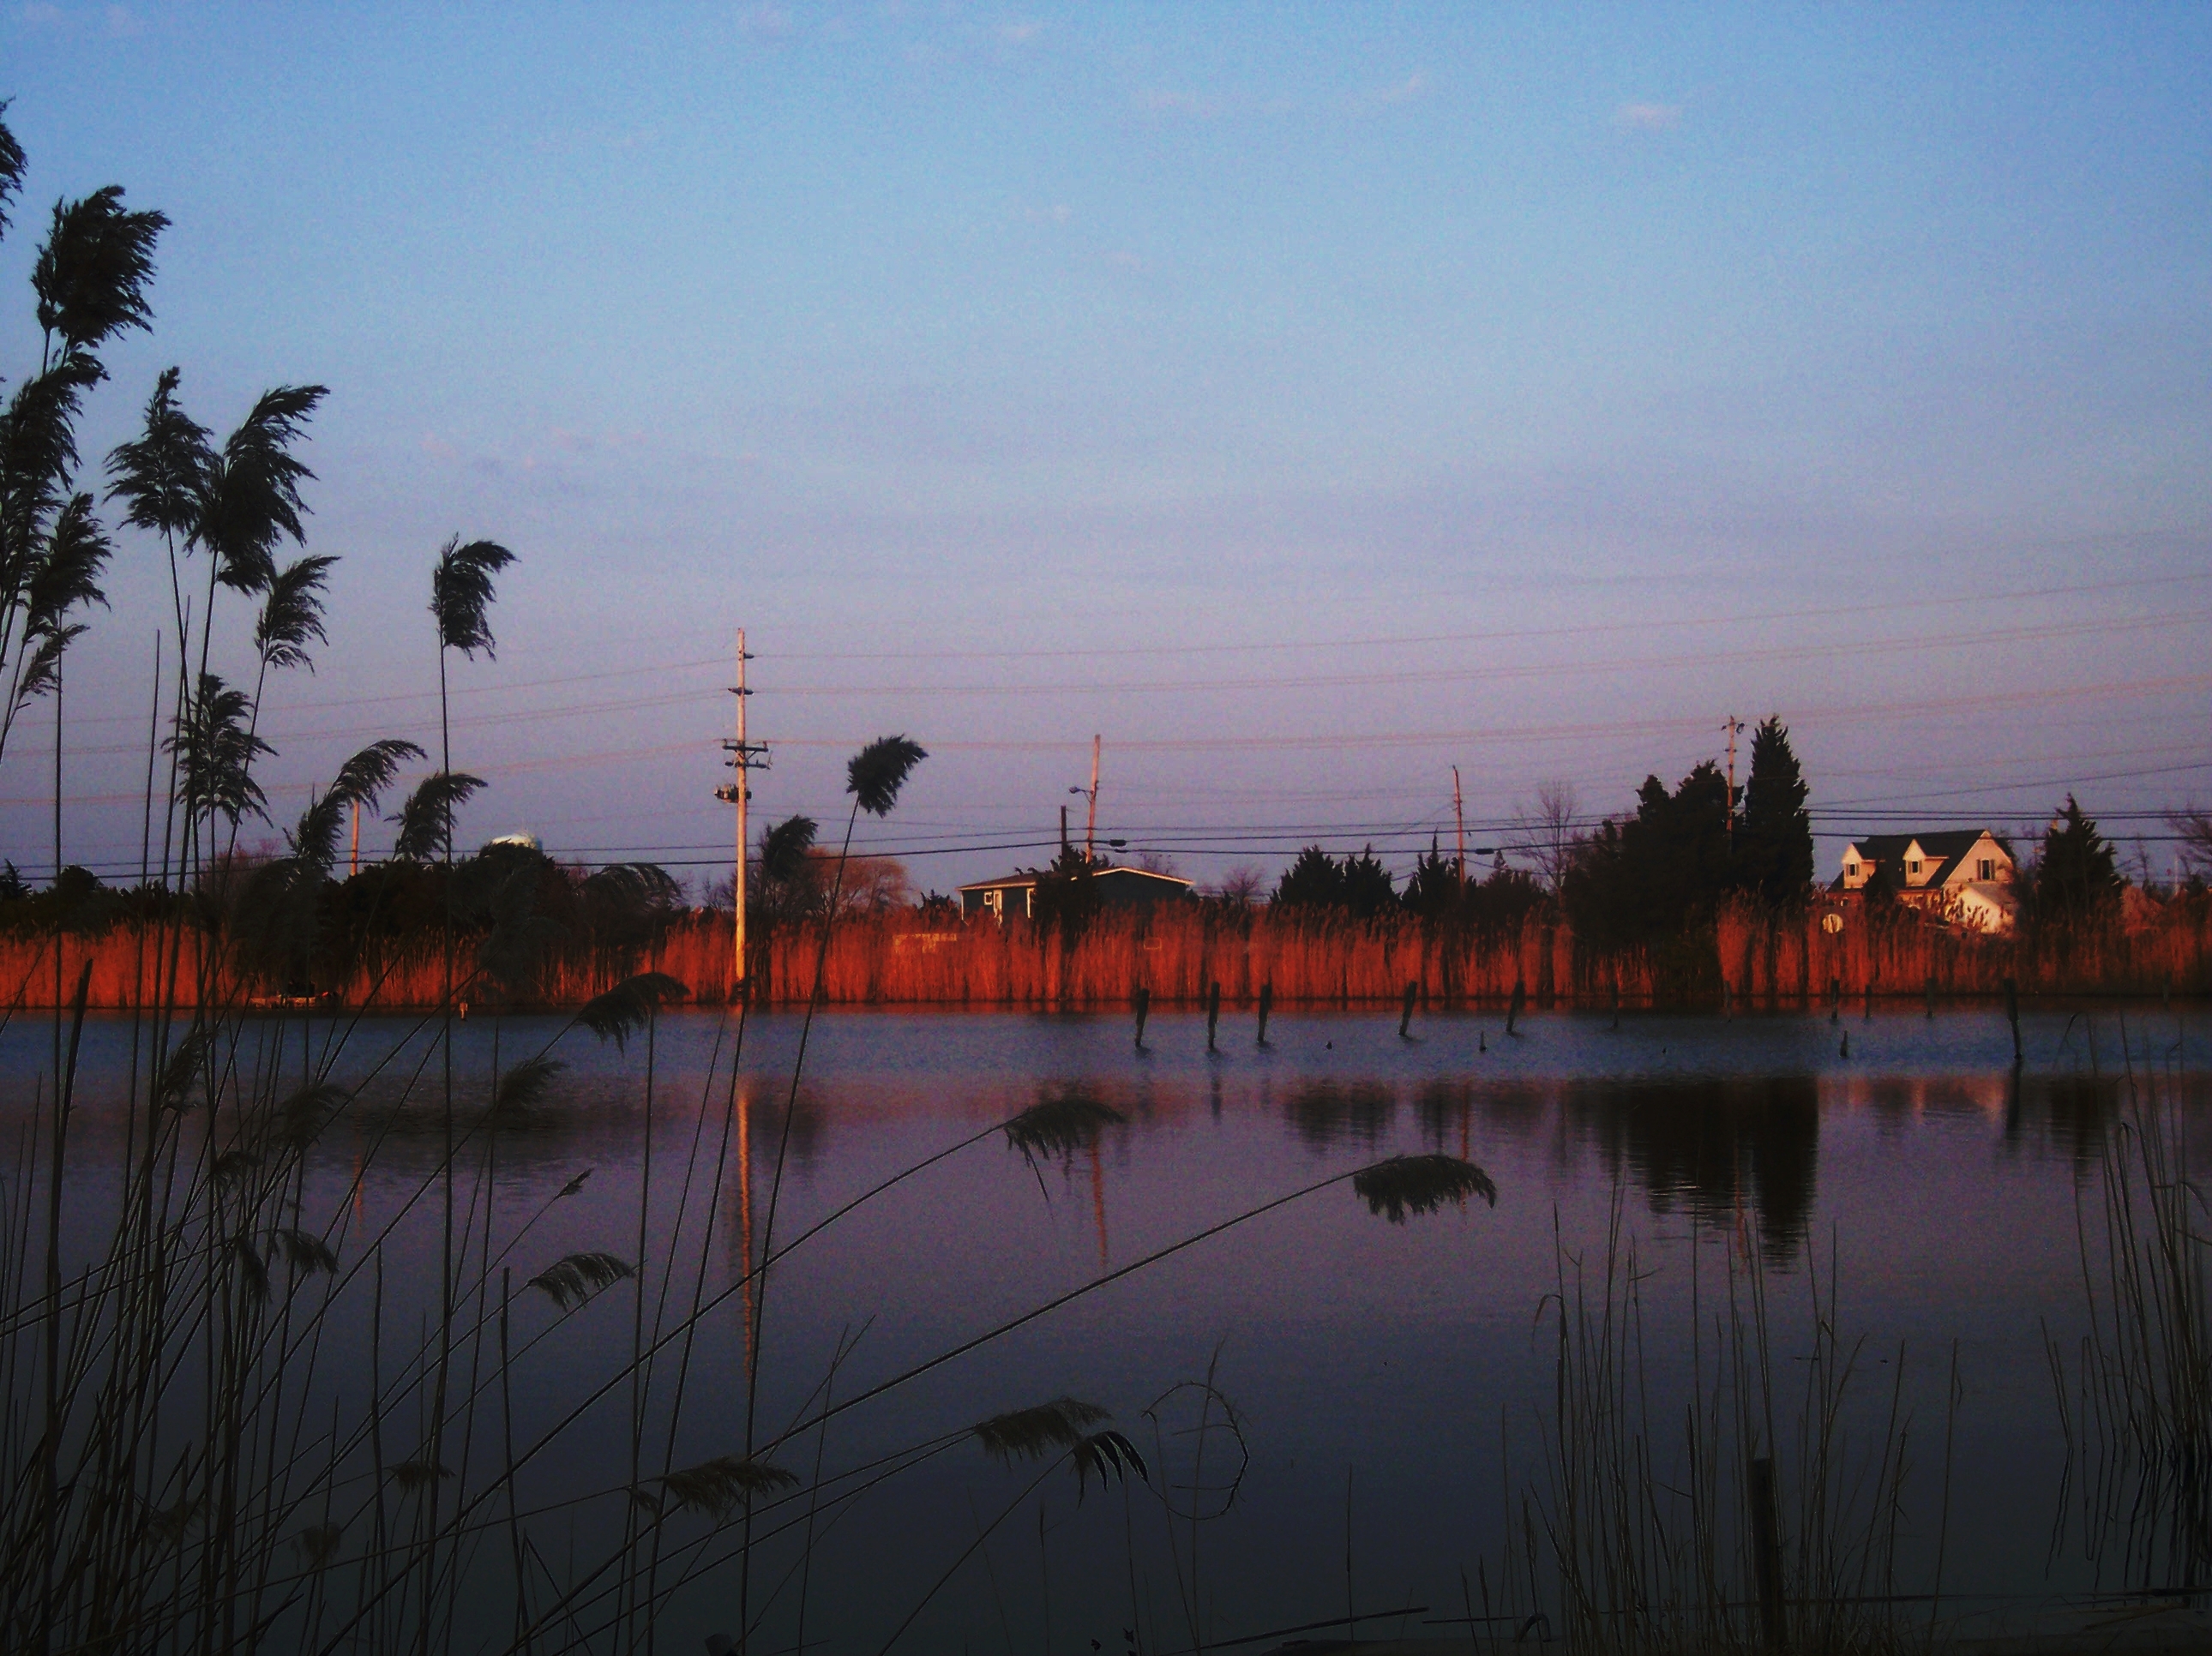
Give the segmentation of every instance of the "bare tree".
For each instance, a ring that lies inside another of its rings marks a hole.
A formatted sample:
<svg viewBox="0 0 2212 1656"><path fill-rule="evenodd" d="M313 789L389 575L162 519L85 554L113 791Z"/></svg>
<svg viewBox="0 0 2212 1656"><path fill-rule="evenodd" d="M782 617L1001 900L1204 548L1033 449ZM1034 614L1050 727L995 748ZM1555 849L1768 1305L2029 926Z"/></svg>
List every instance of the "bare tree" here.
<svg viewBox="0 0 2212 1656"><path fill-rule="evenodd" d="M1240 864L1226 870L1214 886L1212 894L1218 901L1241 907L1249 907L1257 901L1266 885L1266 877L1262 870L1253 864Z"/></svg>
<svg viewBox="0 0 2212 1656"><path fill-rule="evenodd" d="M1140 870L1157 874L1176 876L1180 874L1176 859L1170 853L1158 850L1149 850L1139 853L1135 864Z"/></svg>
<svg viewBox="0 0 2212 1656"><path fill-rule="evenodd" d="M1517 836L1537 864L1540 877L1548 891L1556 895L1581 838L1577 824L1580 810L1578 793L1571 782L1555 779L1539 786L1533 806L1515 816Z"/></svg>
<svg viewBox="0 0 2212 1656"><path fill-rule="evenodd" d="M2192 875L2212 877L2212 813L2193 808L2169 814L2166 822L2179 840L2178 852L2184 867Z"/></svg>

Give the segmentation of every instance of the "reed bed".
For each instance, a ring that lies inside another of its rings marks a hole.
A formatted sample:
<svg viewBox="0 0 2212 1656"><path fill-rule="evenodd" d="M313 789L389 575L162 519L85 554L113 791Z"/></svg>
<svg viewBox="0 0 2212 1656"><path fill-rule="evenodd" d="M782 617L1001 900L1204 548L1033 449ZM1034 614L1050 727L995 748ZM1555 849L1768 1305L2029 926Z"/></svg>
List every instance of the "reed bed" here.
<svg viewBox="0 0 2212 1656"><path fill-rule="evenodd" d="M1157 1004L1202 1005L1216 985L1227 1004L1251 1005L1266 987L1281 1004L1342 1005L1397 1003L1410 983L1424 1007L1508 1000L1517 990L1537 1005L1711 1005L1727 996L1759 1004L1820 1004L1834 997L1903 999L2028 994L2202 995L2212 992L2212 908L2179 899L2141 918L1991 938L1927 924L1908 913L1880 922L1854 911L1838 932L1824 929L1822 911L1780 917L1739 905L1722 913L1711 939L1656 957L1646 950L1601 951L1583 946L1569 926L1541 917L1499 931L1459 930L1399 915L1364 921L1207 908L1099 919L1073 935L1017 922L939 920L914 910L841 918L831 930L819 986L826 1004L1073 1009L1126 1006L1139 988ZM676 918L648 941L617 949L581 943L548 950L528 987L501 992L508 1002L578 1006L641 968L667 973L712 1003L729 1000L732 964L728 918L696 911ZM123 1010L161 998L150 926L123 923L91 936L0 936L0 986L17 1006L46 1006L90 963L89 1005ZM355 957L316 987L352 1008L417 1009L439 1004L446 982L442 942L432 936ZM799 923L774 926L755 938L750 967L757 1001L803 1003L815 982L823 928ZM223 999L265 997L287 986L240 971L213 934L185 929L182 986L209 982Z"/></svg>
<svg viewBox="0 0 2212 1656"><path fill-rule="evenodd" d="M2066 1435L2070 1505L2061 1523L2079 1523L2079 1540L2103 1585L2136 1591L2179 1592L2212 1585L2212 1225L2178 1090L2123 1028L2119 1046L2121 1110L2102 1142L2094 1175L2077 1186L2075 1215L2087 1328L2070 1347L2051 1339L2048 1348L2060 1419ZM2094 1028L2088 1032L2093 1059L2099 1054Z"/></svg>
<svg viewBox="0 0 2212 1656"><path fill-rule="evenodd" d="M1534 1636L1602 1656L1686 1656L1686 1653L1794 1652L1810 1656L1855 1656L1923 1645L1928 1624L1908 1629L1899 1592L1900 1550L1924 1564L1927 1534L1907 1527L1905 1495L1915 1427L1905 1402L1905 1352L1876 1382L1866 1341L1841 1332L1836 1268L1803 1256L1802 1313L1772 1303L1762 1248L1741 1224L1722 1232L1725 1258L1717 1282L1700 1282L1698 1243L1689 1246L1687 1306L1654 1307L1646 1284L1659 1273L1626 1228L1625 1192L1618 1186L1602 1257L1583 1258L1556 1240L1557 1283L1538 1326L1554 1344L1554 1394L1540 1413L1539 1469L1507 1517L1511 1543L1495 1580L1483 1569L1485 1615L1468 1614L1480 1643L1504 1651ZM1692 1329L1688 1374L1663 1367L1649 1354L1677 1349L1670 1333L1686 1316ZM1941 1595L1939 1524L1932 1580ZM1947 1411L1956 1409L1955 1355ZM1948 1418L1942 1503L1948 1512Z"/></svg>

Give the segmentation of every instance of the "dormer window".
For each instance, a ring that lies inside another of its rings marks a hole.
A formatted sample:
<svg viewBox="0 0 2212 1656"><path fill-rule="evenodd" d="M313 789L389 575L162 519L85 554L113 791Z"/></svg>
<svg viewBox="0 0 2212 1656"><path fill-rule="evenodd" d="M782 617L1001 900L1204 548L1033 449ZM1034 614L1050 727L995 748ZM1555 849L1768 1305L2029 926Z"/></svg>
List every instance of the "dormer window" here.
<svg viewBox="0 0 2212 1656"><path fill-rule="evenodd" d="M1911 859L1908 864L1908 872L1913 876L1918 876L1922 870L1922 862L1918 859Z"/></svg>
<svg viewBox="0 0 2212 1656"><path fill-rule="evenodd" d="M1990 881L1995 878L1995 863L1993 858L1982 858L1978 861L1978 879L1984 881Z"/></svg>
<svg viewBox="0 0 2212 1656"><path fill-rule="evenodd" d="M1845 872L1848 877L1858 877L1860 871L1860 866L1857 862L1854 861L1846 864Z"/></svg>

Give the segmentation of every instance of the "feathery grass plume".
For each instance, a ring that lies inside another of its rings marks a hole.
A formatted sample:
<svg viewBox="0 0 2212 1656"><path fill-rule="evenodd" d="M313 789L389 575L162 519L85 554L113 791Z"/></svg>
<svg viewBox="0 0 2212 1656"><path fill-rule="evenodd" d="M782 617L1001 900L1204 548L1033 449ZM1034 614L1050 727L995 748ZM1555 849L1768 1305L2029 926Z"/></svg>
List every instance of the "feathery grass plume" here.
<svg viewBox="0 0 2212 1656"><path fill-rule="evenodd" d="M635 1274L635 1266L612 1254L602 1252L583 1252L566 1256L526 1283L526 1288L541 1289L563 1313L578 1308L597 1293Z"/></svg>
<svg viewBox="0 0 2212 1656"><path fill-rule="evenodd" d="M310 642L328 643L323 619L323 587L327 573L338 560L330 555L313 555L298 560L273 574L255 628L254 642L264 666L282 668L304 666L313 672L313 663L307 648Z"/></svg>
<svg viewBox="0 0 2212 1656"><path fill-rule="evenodd" d="M216 579L248 595L265 591L275 579L274 549L282 540L303 541L301 483L315 475L289 451L328 390L321 385L280 386L265 392L207 466L192 538L216 560Z"/></svg>
<svg viewBox="0 0 2212 1656"><path fill-rule="evenodd" d="M241 1149L234 1149L223 1152L216 1157L210 1166L211 1177L219 1184L235 1185L262 1167L264 1159L256 1152Z"/></svg>
<svg viewBox="0 0 2212 1656"><path fill-rule="evenodd" d="M61 660L65 649L89 629L82 624L71 624L55 629L27 634L27 654L24 658L13 706L18 712L58 683Z"/></svg>
<svg viewBox="0 0 2212 1656"><path fill-rule="evenodd" d="M98 581L113 548L94 514L93 496L80 492L71 496L58 514L47 536L45 553L27 582L26 606L27 625L33 634L58 627L71 610L95 604L106 608L107 599Z"/></svg>
<svg viewBox="0 0 2212 1656"><path fill-rule="evenodd" d="M495 1093L493 1113L498 1116L510 1116L533 1108L544 1101L554 1083L568 1066L563 1061L542 1053L520 1062L500 1078Z"/></svg>
<svg viewBox="0 0 2212 1656"><path fill-rule="evenodd" d="M0 118L0 235L3 235L11 222L6 209L19 191L27 161L26 154L3 119ZM3 117L12 100L0 100L0 117Z"/></svg>
<svg viewBox="0 0 2212 1656"><path fill-rule="evenodd" d="M124 501L125 524L183 540L192 531L214 461L209 431L186 415L175 399L181 370L173 366L162 371L145 409L140 437L118 445L109 456L110 499Z"/></svg>
<svg viewBox="0 0 2212 1656"><path fill-rule="evenodd" d="M556 1194L556 1199L565 1198L580 1194L595 1169L587 1168L573 1177Z"/></svg>
<svg viewBox="0 0 2212 1656"><path fill-rule="evenodd" d="M1041 1099L1006 1123L1003 1131L1009 1146L1022 1152L1031 1162L1065 1156L1088 1146L1103 1127L1127 1124L1126 1115L1079 1091L1070 1090Z"/></svg>
<svg viewBox="0 0 2212 1656"><path fill-rule="evenodd" d="M1404 1223L1407 1213L1424 1214L1437 1210L1447 1202L1462 1204L1469 1195L1479 1195L1494 1207L1497 1195L1494 1183L1478 1166L1448 1155L1431 1153L1389 1158L1357 1172L1352 1180L1354 1192L1367 1202L1370 1213L1386 1216L1391 1223Z"/></svg>
<svg viewBox="0 0 2212 1656"><path fill-rule="evenodd" d="M294 1538L294 1544L301 1554L306 1568L311 1571L319 1571L331 1561L343 1538L343 1526L336 1521L307 1526Z"/></svg>
<svg viewBox="0 0 2212 1656"><path fill-rule="evenodd" d="M78 462L74 428L84 392L105 376L100 363L85 353L71 352L18 386L0 416L0 620L10 621L41 558L41 539L50 521L61 507L63 494ZM0 628L0 644L4 644L5 628Z"/></svg>
<svg viewBox="0 0 2212 1656"><path fill-rule="evenodd" d="M453 1475L451 1470L441 1463L434 1463L424 1457L398 1463L390 1469L389 1477L405 1493L417 1493L428 1488L435 1481L451 1478Z"/></svg>
<svg viewBox="0 0 2212 1656"><path fill-rule="evenodd" d="M257 1303L265 1301L268 1295L269 1282L266 1262L248 1237L241 1235L234 1239L229 1248L238 1265L242 1285L248 1297Z"/></svg>
<svg viewBox="0 0 2212 1656"><path fill-rule="evenodd" d="M210 1035L204 1026L196 1026L190 1029L160 1065L155 1098L160 1106L179 1110L189 1107L189 1092L198 1077L209 1051Z"/></svg>
<svg viewBox="0 0 2212 1656"><path fill-rule="evenodd" d="M494 597L494 577L514 561L514 553L488 539L461 544L457 535L441 551L434 572L431 610L436 621L441 648L457 649L471 658L480 648L489 658L495 654L494 640L488 623L488 611Z"/></svg>
<svg viewBox="0 0 2212 1656"><path fill-rule="evenodd" d="M866 746L848 762L848 792L854 795L859 808L879 817L887 816L896 804L898 794L915 766L927 756L926 750L903 735L882 737Z"/></svg>
<svg viewBox="0 0 2212 1656"><path fill-rule="evenodd" d="M1116 1481L1125 1481L1133 1475L1138 1481L1149 1484L1149 1468L1134 1444L1117 1429L1108 1429L1085 1437L1075 1446L1072 1458L1079 1484L1079 1503L1083 1499L1089 1480L1095 1473L1103 1489Z"/></svg>
<svg viewBox="0 0 2212 1656"><path fill-rule="evenodd" d="M174 732L163 745L179 761L180 804L193 816L223 816L235 827L247 816L266 818L266 796L250 772L254 759L274 750L249 729L249 700L242 691L228 687L217 674L199 675L199 694L174 721Z"/></svg>
<svg viewBox="0 0 2212 1656"><path fill-rule="evenodd" d="M694 1466L669 1473L655 1479L678 1507L701 1512L720 1522L726 1520L746 1496L797 1487L799 1480L793 1474L775 1465L726 1454Z"/></svg>
<svg viewBox="0 0 2212 1656"><path fill-rule="evenodd" d="M1084 1441L1085 1428L1109 1417L1111 1412L1099 1406L1066 1396L1043 1404L1000 1414L976 1423L969 1429L981 1447L995 1459L1009 1464L1016 1459L1036 1460L1056 1450L1073 1447Z"/></svg>
<svg viewBox="0 0 2212 1656"><path fill-rule="evenodd" d="M353 1095L341 1084L325 1080L310 1083L295 1089L276 1106L271 1116L272 1131L276 1139L289 1149L303 1150L310 1146Z"/></svg>
<svg viewBox="0 0 2212 1656"><path fill-rule="evenodd" d="M335 1275L338 1265L337 1255L320 1237L298 1228L276 1228L268 1232L271 1254L282 1259L298 1274L307 1275L320 1271Z"/></svg>
<svg viewBox="0 0 2212 1656"><path fill-rule="evenodd" d="M400 811L386 819L399 824L393 856L401 861L424 862L434 860L444 845L450 814L486 785L482 779L465 773L441 771L425 778L406 800Z"/></svg>
<svg viewBox="0 0 2212 1656"><path fill-rule="evenodd" d="M403 762L423 759L423 750L413 742L387 737L371 743L345 761L332 785L310 804L290 838L293 856L320 872L327 873L335 863L339 836L346 812L356 806L374 810Z"/></svg>
<svg viewBox="0 0 2212 1656"><path fill-rule="evenodd" d="M586 1004L575 1014L575 1021L603 1040L613 1039L619 1050L623 1047L629 1036L645 1026L658 1006L682 999L689 994L686 986L665 973L649 971L635 974Z"/></svg>
<svg viewBox="0 0 2212 1656"><path fill-rule="evenodd" d="M125 211L121 185L108 185L74 203L55 204L48 240L38 254L33 275L39 325L47 335L58 337L69 350L91 349L126 328L149 329L152 312L146 290L152 276L154 245L170 221L161 211Z"/></svg>
<svg viewBox="0 0 2212 1656"><path fill-rule="evenodd" d="M167 1507L149 1506L140 1530L144 1539L164 1549L181 1544L197 1520L204 1505L204 1496L184 1495Z"/></svg>

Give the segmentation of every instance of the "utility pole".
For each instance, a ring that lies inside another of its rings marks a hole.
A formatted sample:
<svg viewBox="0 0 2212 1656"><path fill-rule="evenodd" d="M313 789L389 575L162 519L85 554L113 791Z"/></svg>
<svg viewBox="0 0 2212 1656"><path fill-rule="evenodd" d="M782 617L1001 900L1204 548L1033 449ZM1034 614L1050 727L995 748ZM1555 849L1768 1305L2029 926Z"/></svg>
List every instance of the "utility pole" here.
<svg viewBox="0 0 2212 1656"><path fill-rule="evenodd" d="M1094 851L1102 739L1098 733L1094 735L1090 784L1088 792L1088 810L1085 843L1086 862L1093 858Z"/></svg>
<svg viewBox="0 0 2212 1656"><path fill-rule="evenodd" d="M1732 853L1734 832L1736 816L1735 762L1738 734L1745 728L1744 724L1731 713L1724 720L1723 728L1727 736L1727 838L1729 848Z"/></svg>
<svg viewBox="0 0 2212 1656"><path fill-rule="evenodd" d="M747 990L747 883L750 771L769 766L766 746L748 742L748 701L751 692L747 685L746 664L751 658L745 648L745 633L739 628L736 636L737 683L729 688L736 699L735 737L720 744L730 757L724 762L738 773L737 781L716 789L716 798L737 807L733 893L733 958L732 982L732 1000L740 998Z"/></svg>
<svg viewBox="0 0 2212 1656"><path fill-rule="evenodd" d="M1456 837L1456 856L1457 882L1460 893L1463 898L1466 885L1465 869L1466 849L1462 786L1459 767L1455 765L1452 767L1454 782L1454 804Z"/></svg>
<svg viewBox="0 0 2212 1656"><path fill-rule="evenodd" d="M357 877L359 870L360 832L360 803L357 798L352 802L351 822L351 846L349 874Z"/></svg>

